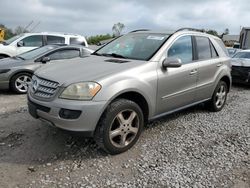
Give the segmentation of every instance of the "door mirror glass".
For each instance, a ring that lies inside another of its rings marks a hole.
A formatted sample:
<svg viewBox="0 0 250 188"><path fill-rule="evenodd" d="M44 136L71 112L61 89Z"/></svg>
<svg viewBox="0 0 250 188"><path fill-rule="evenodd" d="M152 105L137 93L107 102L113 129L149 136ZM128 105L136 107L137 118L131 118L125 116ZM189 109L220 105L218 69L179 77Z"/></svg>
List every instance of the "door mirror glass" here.
<svg viewBox="0 0 250 188"><path fill-rule="evenodd" d="M177 68L182 66L182 64L181 59L173 57L168 57L170 58L165 58L162 63L162 67L165 68L169 68L167 67L172 68Z"/></svg>
<svg viewBox="0 0 250 188"><path fill-rule="evenodd" d="M50 58L48 57L43 57L41 60L42 63L46 63L50 61Z"/></svg>
<svg viewBox="0 0 250 188"><path fill-rule="evenodd" d="M19 41L18 43L17 41L17 47L23 47L24 46L24 42L23 41Z"/></svg>

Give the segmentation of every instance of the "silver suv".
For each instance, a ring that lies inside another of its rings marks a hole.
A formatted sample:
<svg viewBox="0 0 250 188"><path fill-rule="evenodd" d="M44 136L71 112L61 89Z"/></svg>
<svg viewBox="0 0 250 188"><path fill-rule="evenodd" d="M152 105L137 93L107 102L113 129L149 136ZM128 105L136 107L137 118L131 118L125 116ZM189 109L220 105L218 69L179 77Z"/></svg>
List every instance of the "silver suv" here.
<svg viewBox="0 0 250 188"><path fill-rule="evenodd" d="M138 139L146 122L194 105L205 102L211 111L219 111L224 107L231 84L230 67L230 60L224 45L220 39L211 35L186 29L182 29L173 33L146 31L135 31L120 37L114 40L95 52L91 56L84 59L67 60L63 63L45 66L37 71L33 77L28 93L28 100L29 112L33 117L45 120L60 128L72 131L82 131L88 136L92 136L101 147L109 153L116 154L126 151L134 145Z"/></svg>

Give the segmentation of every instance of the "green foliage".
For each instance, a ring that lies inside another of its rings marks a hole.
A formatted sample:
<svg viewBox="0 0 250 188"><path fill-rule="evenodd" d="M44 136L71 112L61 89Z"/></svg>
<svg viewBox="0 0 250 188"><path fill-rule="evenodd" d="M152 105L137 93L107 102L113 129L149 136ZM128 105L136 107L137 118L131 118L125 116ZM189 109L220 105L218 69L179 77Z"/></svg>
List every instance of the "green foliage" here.
<svg viewBox="0 0 250 188"><path fill-rule="evenodd" d="M96 45L97 44L101 41L111 39L115 37L109 34L105 34L107 35L101 35L91 36L87 38L88 45L89 44L95 44Z"/></svg>
<svg viewBox="0 0 250 188"><path fill-rule="evenodd" d="M212 35L219 37L220 37L220 36L217 31L213 30L206 30L205 32Z"/></svg>
<svg viewBox="0 0 250 188"><path fill-rule="evenodd" d="M120 36L122 32L122 31L125 27L126 26L122 23L118 22L119 23L114 24L112 28L113 34L116 36Z"/></svg>
<svg viewBox="0 0 250 188"><path fill-rule="evenodd" d="M5 25L1 24L0 23L0 28L3 28L5 31L5 38L4 36L5 40L6 40L14 36L15 35L12 30L12 29L6 27Z"/></svg>

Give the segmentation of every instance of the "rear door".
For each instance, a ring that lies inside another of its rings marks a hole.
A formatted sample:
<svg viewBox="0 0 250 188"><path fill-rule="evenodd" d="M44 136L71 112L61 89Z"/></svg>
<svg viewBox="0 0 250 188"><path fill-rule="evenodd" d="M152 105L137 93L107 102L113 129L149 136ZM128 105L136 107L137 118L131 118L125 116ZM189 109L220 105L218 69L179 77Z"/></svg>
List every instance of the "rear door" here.
<svg viewBox="0 0 250 188"><path fill-rule="evenodd" d="M60 36L46 35L45 37L46 45L55 44L65 44L65 37Z"/></svg>
<svg viewBox="0 0 250 188"><path fill-rule="evenodd" d="M200 36L195 36L195 43L197 54L197 59L199 63L198 72L197 91L197 95L195 99L197 101L205 100L206 99L210 98L213 92L214 88L214 83L216 79L217 72L222 64L220 61L218 54L212 43L208 37Z"/></svg>
<svg viewBox="0 0 250 188"><path fill-rule="evenodd" d="M182 66L178 68L171 68L163 69L161 65L159 66L158 71L158 81L157 104L157 114L160 114L174 110L191 104L194 102L194 98L196 94L196 88L197 76L198 62L194 61L193 37L189 35L185 36L182 36L176 39L175 41L166 52L166 57L173 57L180 58L182 62Z"/></svg>

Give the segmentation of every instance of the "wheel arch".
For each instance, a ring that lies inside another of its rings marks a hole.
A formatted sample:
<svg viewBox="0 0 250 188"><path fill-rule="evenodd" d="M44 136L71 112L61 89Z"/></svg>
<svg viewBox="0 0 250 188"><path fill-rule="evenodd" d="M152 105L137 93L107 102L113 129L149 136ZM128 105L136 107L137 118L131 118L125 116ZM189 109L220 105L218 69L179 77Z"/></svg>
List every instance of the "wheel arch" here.
<svg viewBox="0 0 250 188"><path fill-rule="evenodd" d="M11 57L11 55L4 53L0 53L0 56L4 56L6 58Z"/></svg>
<svg viewBox="0 0 250 188"><path fill-rule="evenodd" d="M13 77L19 74L23 73L27 73L32 75L34 72L31 70L25 69L21 69L23 70L19 70L12 73L9 77L9 84L11 84L11 81Z"/></svg>
<svg viewBox="0 0 250 188"><path fill-rule="evenodd" d="M224 81L227 85L228 89L227 87L228 91L229 92L231 88L231 81L229 77L225 75L226 76L223 76L220 80L220 81Z"/></svg>

